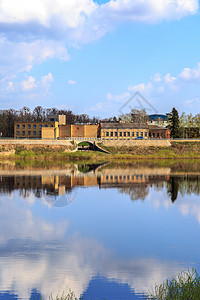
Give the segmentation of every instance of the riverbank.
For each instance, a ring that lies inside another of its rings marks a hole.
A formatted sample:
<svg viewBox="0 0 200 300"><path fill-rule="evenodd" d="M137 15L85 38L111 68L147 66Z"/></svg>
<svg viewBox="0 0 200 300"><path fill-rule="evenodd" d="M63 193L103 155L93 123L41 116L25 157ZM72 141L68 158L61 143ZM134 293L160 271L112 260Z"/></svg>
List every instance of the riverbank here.
<svg viewBox="0 0 200 300"><path fill-rule="evenodd" d="M115 160L120 161L139 160L170 159L200 159L200 141L170 141L170 146L150 146L146 147L138 145L136 146L117 146L119 147L106 146L102 143L98 145L109 153L105 153L96 151L75 151L75 146L72 142L66 141L58 143L55 142L50 144L39 141L37 144L26 143L24 144L14 144L10 142L9 144L0 144L0 159L21 160L34 160L39 161L43 160L48 161L58 160L77 161L87 161L87 163L106 161L111 161Z"/></svg>

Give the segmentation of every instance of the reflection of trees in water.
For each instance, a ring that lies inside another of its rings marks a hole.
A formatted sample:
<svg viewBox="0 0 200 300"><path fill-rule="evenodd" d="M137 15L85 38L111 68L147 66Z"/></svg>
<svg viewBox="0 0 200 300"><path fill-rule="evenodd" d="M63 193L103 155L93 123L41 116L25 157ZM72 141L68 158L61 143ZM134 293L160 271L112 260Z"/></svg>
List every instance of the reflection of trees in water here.
<svg viewBox="0 0 200 300"><path fill-rule="evenodd" d="M176 200L178 196L179 186L179 181L177 177L170 177L170 179L167 184L167 192L168 194L171 198L172 203L174 203Z"/></svg>
<svg viewBox="0 0 200 300"><path fill-rule="evenodd" d="M177 200L179 192L182 196L187 195L192 195L190 194L200 195L200 175L185 175L181 176L171 176L168 180L164 179L164 177L162 181L157 181L156 183L156 178L154 178L154 182L151 181L145 184L134 184L130 186L126 186L122 188L119 189L120 192L128 194L133 201L136 200L145 200L149 193L149 186L154 187L157 191L161 191L162 189L166 187L167 189L167 193L171 199L172 203L173 203Z"/></svg>
<svg viewBox="0 0 200 300"><path fill-rule="evenodd" d="M0 192L2 193L6 193L10 194L14 189L14 177L10 176L9 177L1 176L0 179Z"/></svg>
<svg viewBox="0 0 200 300"><path fill-rule="evenodd" d="M182 195L188 194L189 195L193 194L198 195L200 195L200 175L195 175L189 176L191 175L184 175L186 176L179 177L179 191L181 194Z"/></svg>
<svg viewBox="0 0 200 300"><path fill-rule="evenodd" d="M172 202L176 201L179 192L182 196L187 195L195 194L196 195L200 195L200 175L184 175L182 176L171 176L170 179L167 183L167 190L169 195L170 195Z"/></svg>
<svg viewBox="0 0 200 300"><path fill-rule="evenodd" d="M149 193L149 186L145 184L137 184L130 186L121 188L119 189L120 193L124 193L129 195L132 201L139 200L145 200Z"/></svg>
<svg viewBox="0 0 200 300"><path fill-rule="evenodd" d="M167 192L173 203L176 201L179 193L183 196L187 194L188 195L194 194L196 195L200 195L200 175L189 175L185 175L167 176L162 175L162 176L153 175L148 177L148 181L139 183L122 182L118 183L107 183L106 187L111 188L115 188L119 189L120 193L128 194L133 201L138 200L145 200L149 193L149 188L153 186L156 191L162 191L165 187L167 190ZM40 199L45 196L49 197L54 196L61 196L62 193L71 195L74 188L69 186L70 184L65 176L59 177L59 184L56 189L54 184L42 184L40 177L34 177L29 176L27 181L27 176L22 176L18 178L21 179L21 181L14 180L17 178L13 176L0 176L0 193L5 194L9 194L13 191L17 189L23 198L28 198L32 193L35 197ZM98 181L99 187L101 184L101 178L99 175ZM62 186L64 188L62 191ZM58 189L61 187L61 190Z"/></svg>

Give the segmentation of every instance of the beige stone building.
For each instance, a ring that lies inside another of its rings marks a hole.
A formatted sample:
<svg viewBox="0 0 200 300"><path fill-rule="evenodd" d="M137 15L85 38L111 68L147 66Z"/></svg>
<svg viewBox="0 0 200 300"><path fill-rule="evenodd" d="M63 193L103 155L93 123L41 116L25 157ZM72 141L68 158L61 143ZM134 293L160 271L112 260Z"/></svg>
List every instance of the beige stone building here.
<svg viewBox="0 0 200 300"><path fill-rule="evenodd" d="M42 138L42 134L43 130L48 128L51 132L54 132L54 128L58 127L58 122L16 122L14 125L14 138Z"/></svg>
<svg viewBox="0 0 200 300"><path fill-rule="evenodd" d="M99 137L100 133L99 132L99 125L89 124L70 124L68 125L63 125L59 127L59 137L62 138L76 137L85 138L95 138Z"/></svg>
<svg viewBox="0 0 200 300"><path fill-rule="evenodd" d="M141 137L145 139L148 139L149 135L149 129L147 125L142 123L141 124L133 123L110 122L103 122L100 124L101 138L104 139L120 139L127 140L134 139L138 137Z"/></svg>
<svg viewBox="0 0 200 300"><path fill-rule="evenodd" d="M14 138L33 138L52 139L79 138L101 138L104 140L131 140L140 137L144 139L149 139L149 129L147 125L142 123L140 124L131 123L113 122L102 122L99 124L66 124L66 116L62 115L50 115L47 122L16 122L14 126Z"/></svg>
<svg viewBox="0 0 200 300"><path fill-rule="evenodd" d="M59 126L64 125L66 122L66 116L62 115L57 115L59 116L53 115L49 115L48 117L48 121L42 122L15 122L14 127L14 138L44 138L55 139L59 137Z"/></svg>

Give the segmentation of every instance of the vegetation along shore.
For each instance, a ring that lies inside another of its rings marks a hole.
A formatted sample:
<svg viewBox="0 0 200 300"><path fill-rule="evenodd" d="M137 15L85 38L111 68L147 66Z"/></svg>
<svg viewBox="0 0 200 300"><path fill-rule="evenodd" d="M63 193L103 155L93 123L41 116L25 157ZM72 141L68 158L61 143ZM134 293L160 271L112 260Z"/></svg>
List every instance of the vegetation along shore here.
<svg viewBox="0 0 200 300"><path fill-rule="evenodd" d="M141 147L140 145L132 146L106 146L103 144L99 144L100 148L107 152L93 151L76 151L76 147L72 142L67 145L27 145L10 143L8 144L5 143L0 145L0 158L3 159L7 158L15 160L23 159L28 160L40 160L42 159L47 160L60 159L74 161L82 160L98 161L121 160L148 159L200 159L200 141L170 141L170 146L155 146Z"/></svg>

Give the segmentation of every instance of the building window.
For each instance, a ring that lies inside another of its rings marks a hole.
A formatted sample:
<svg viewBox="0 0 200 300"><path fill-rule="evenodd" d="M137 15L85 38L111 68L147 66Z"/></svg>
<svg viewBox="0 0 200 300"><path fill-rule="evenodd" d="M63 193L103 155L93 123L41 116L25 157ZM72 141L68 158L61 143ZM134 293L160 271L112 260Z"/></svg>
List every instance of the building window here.
<svg viewBox="0 0 200 300"><path fill-rule="evenodd" d="M132 135L133 138L135 136L135 132L133 130Z"/></svg>
<svg viewBox="0 0 200 300"><path fill-rule="evenodd" d="M40 136L41 135L41 131L39 131Z"/></svg>
<svg viewBox="0 0 200 300"><path fill-rule="evenodd" d="M22 131L22 135L25 135L25 131Z"/></svg>
<svg viewBox="0 0 200 300"><path fill-rule="evenodd" d="M36 135L36 131L33 131L33 134Z"/></svg>
<svg viewBox="0 0 200 300"><path fill-rule="evenodd" d="M139 136L139 132L136 132L136 136L138 137Z"/></svg>
<svg viewBox="0 0 200 300"><path fill-rule="evenodd" d="M115 131L115 137L119 136L118 135L117 131L116 133Z"/></svg>
<svg viewBox="0 0 200 300"><path fill-rule="evenodd" d="M145 137L147 137L147 132L145 132Z"/></svg>
<svg viewBox="0 0 200 300"><path fill-rule="evenodd" d="M45 127L48 127L48 125L45 125ZM77 129L79 129L78 127Z"/></svg>
<svg viewBox="0 0 200 300"><path fill-rule="evenodd" d="M127 134L130 138L130 132L129 132Z"/></svg>
<svg viewBox="0 0 200 300"><path fill-rule="evenodd" d="M31 131L28 131L28 135L31 135Z"/></svg>
<svg viewBox="0 0 200 300"><path fill-rule="evenodd" d="M159 133L157 133L157 137L159 137Z"/></svg>
<svg viewBox="0 0 200 300"><path fill-rule="evenodd" d="M110 133L111 137L113 137L113 132Z"/></svg>
<svg viewBox="0 0 200 300"><path fill-rule="evenodd" d="M23 130L25 127L25 125L22 125Z"/></svg>
<svg viewBox="0 0 200 300"><path fill-rule="evenodd" d="M122 132L120 132L120 137L122 137Z"/></svg>
<svg viewBox="0 0 200 300"><path fill-rule="evenodd" d="M126 132L124 132L124 137L126 137Z"/></svg>
<svg viewBox="0 0 200 300"><path fill-rule="evenodd" d="M17 124L17 129L19 129L19 124Z"/></svg>
<svg viewBox="0 0 200 300"><path fill-rule="evenodd" d="M143 137L143 132L141 132L141 136Z"/></svg>
<svg viewBox="0 0 200 300"><path fill-rule="evenodd" d="M155 136L155 133L152 134L154 139Z"/></svg>
<svg viewBox="0 0 200 300"><path fill-rule="evenodd" d="M28 126L29 130L31 127L31 125L29 123Z"/></svg>
<svg viewBox="0 0 200 300"><path fill-rule="evenodd" d="M53 123L51 126L52 127L54 127Z"/></svg>
<svg viewBox="0 0 200 300"><path fill-rule="evenodd" d="M42 128L42 124L40 124L40 128Z"/></svg>
<svg viewBox="0 0 200 300"><path fill-rule="evenodd" d="M19 131L18 130L16 134L19 135Z"/></svg>
<svg viewBox="0 0 200 300"><path fill-rule="evenodd" d="M36 124L34 124L33 127L36 128Z"/></svg>
<svg viewBox="0 0 200 300"><path fill-rule="evenodd" d="M106 136L109 137L109 132L106 132Z"/></svg>

